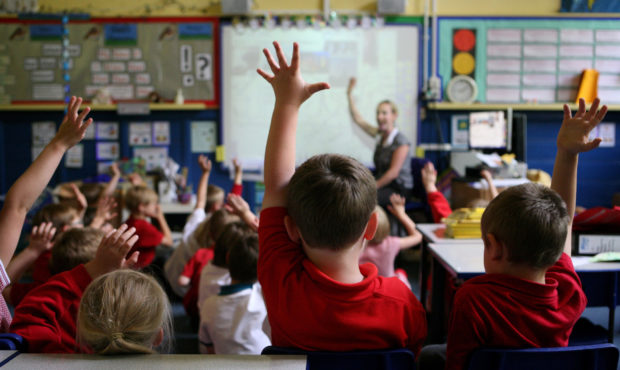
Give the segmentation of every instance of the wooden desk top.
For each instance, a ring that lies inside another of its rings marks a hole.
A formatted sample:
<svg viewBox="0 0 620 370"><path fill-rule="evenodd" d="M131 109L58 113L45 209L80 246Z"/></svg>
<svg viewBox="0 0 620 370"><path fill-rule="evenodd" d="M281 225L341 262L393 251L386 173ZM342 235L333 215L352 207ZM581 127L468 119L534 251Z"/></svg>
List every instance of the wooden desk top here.
<svg viewBox="0 0 620 370"><path fill-rule="evenodd" d="M295 369L304 370L306 366L306 356L262 355L140 355L114 356L104 356L77 354L33 354L21 353L7 363L9 369L43 369L47 370L64 369L93 369L97 370L120 369L143 369L147 370L168 369L216 369L245 370L249 369L256 370L282 370ZM0 351L0 358L9 356L16 351Z"/></svg>

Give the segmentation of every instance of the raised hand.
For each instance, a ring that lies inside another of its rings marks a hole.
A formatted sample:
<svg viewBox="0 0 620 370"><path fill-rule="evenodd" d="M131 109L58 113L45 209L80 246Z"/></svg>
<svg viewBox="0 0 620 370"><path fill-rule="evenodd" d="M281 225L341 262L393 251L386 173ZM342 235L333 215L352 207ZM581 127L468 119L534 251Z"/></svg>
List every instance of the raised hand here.
<svg viewBox="0 0 620 370"><path fill-rule="evenodd" d="M114 198L110 196L101 196L98 201L96 211L93 222L90 226L98 228L102 226L104 223L113 219L117 216L117 213L113 211L117 208L117 204ZM96 219L101 224L94 225Z"/></svg>
<svg viewBox="0 0 620 370"><path fill-rule="evenodd" d="M424 166L421 171L422 182L425 189L427 193L436 192L437 190L436 186L437 172L432 162L428 161Z"/></svg>
<svg viewBox="0 0 620 370"><path fill-rule="evenodd" d="M52 239L53 239L56 232L56 229L51 222L48 223L44 222L39 225L33 227L31 234L29 243L28 248L30 248L39 255L43 253L52 249L53 245Z"/></svg>
<svg viewBox="0 0 620 370"><path fill-rule="evenodd" d="M96 277L120 268L132 267L137 263L139 252L135 252L127 259L126 256L138 239L138 235L134 235L136 230L133 227L128 229L127 225L123 224L117 229L113 229L104 236L98 248L94 259L86 264L86 268L93 279Z"/></svg>
<svg viewBox="0 0 620 370"><path fill-rule="evenodd" d="M92 117L85 121L84 120L90 111L90 107L85 107L79 115L78 112L82 102L82 98L73 96L68 103L68 110L53 140L54 141L60 143L66 150L79 142L84 137L87 127L93 122Z"/></svg>
<svg viewBox="0 0 620 370"><path fill-rule="evenodd" d="M82 213L87 209L88 204L87 200L85 196L80 190L78 186L74 183L69 184L77 202L79 207L79 212Z"/></svg>
<svg viewBox="0 0 620 370"><path fill-rule="evenodd" d="M299 70L299 48L297 43L293 43L293 53L291 63L289 66L278 42L273 42L278 61L277 65L268 49L262 49L273 75L266 72L259 68L257 71L265 80L271 84L275 94L276 100L276 105L281 104L290 104L295 106L299 106L312 95L316 92L329 88L329 84L324 82L309 84L304 81Z"/></svg>
<svg viewBox="0 0 620 370"><path fill-rule="evenodd" d="M116 162L113 162L109 167L109 169L113 177L119 177L121 176L121 172Z"/></svg>
<svg viewBox="0 0 620 370"><path fill-rule="evenodd" d="M405 212L405 205L406 201L405 198L400 195L396 193L393 193L390 197L390 199L391 205L386 206L390 212L395 215L404 214Z"/></svg>
<svg viewBox="0 0 620 370"><path fill-rule="evenodd" d="M208 157L204 155L200 155L198 158L198 163L203 173L204 172L209 173L212 169L212 163L208 158Z"/></svg>
<svg viewBox="0 0 620 370"><path fill-rule="evenodd" d="M603 105L599 110L600 99L596 98L592 104L590 110L586 111L585 101L582 97L579 101L579 108L573 117L570 109L566 103L564 106L564 116L557 140L558 149L564 150L572 154L576 154L597 148L601 142L600 137L590 141L589 135L593 128L597 126L605 116L607 111L607 106Z"/></svg>

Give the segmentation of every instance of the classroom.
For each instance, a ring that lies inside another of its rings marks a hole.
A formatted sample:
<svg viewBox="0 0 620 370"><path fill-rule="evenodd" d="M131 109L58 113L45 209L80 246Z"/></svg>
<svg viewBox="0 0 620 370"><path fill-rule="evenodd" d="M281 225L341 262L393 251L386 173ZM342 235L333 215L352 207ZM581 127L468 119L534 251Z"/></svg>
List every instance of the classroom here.
<svg viewBox="0 0 620 370"><path fill-rule="evenodd" d="M620 5L614 0L419 0L134 0L0 0L0 290L0 367L19 368L157 368L460 369L619 369L620 323L616 319L620 281L620 152L616 133L620 119Z"/></svg>

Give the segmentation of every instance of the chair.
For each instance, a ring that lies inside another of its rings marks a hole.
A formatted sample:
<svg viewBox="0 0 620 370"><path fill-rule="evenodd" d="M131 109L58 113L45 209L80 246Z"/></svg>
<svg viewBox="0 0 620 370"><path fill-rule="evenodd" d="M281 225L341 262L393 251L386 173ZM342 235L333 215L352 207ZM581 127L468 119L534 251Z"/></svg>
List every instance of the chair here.
<svg viewBox="0 0 620 370"><path fill-rule="evenodd" d="M495 348L486 348L475 351L471 356L468 369L473 370L515 370L519 369L534 370L616 370L618 364L619 350L612 344L607 343L595 345L551 348L507 349Z"/></svg>
<svg viewBox="0 0 620 370"><path fill-rule="evenodd" d="M414 355L411 351L404 349L339 352L315 351L305 351L300 349L272 346L263 348L262 355L307 355L307 364L306 369L311 370L329 370L333 369L344 370L348 369L363 370L415 370Z"/></svg>
<svg viewBox="0 0 620 370"><path fill-rule="evenodd" d="M17 334L13 333L0 333L0 350L11 350L26 351L26 342L23 337Z"/></svg>

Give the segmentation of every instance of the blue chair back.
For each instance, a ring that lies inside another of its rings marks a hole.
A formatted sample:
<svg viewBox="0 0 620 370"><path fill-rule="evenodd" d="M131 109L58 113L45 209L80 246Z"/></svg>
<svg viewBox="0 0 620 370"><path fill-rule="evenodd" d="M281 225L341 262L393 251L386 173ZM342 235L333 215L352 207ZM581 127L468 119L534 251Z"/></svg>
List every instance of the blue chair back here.
<svg viewBox="0 0 620 370"><path fill-rule="evenodd" d="M305 351L300 349L272 346L263 348L262 355L307 355L307 364L306 369L311 370L345 370L349 369L362 370L415 370L414 355L411 351L404 349L339 352L315 351Z"/></svg>
<svg viewBox="0 0 620 370"><path fill-rule="evenodd" d="M13 333L0 333L0 350L12 350L25 351L26 343L24 339L20 335Z"/></svg>
<svg viewBox="0 0 620 370"><path fill-rule="evenodd" d="M549 348L508 349L492 348L485 348L475 351L470 358L469 370L538 370L617 370L619 351L613 344L606 343L595 345Z"/></svg>

